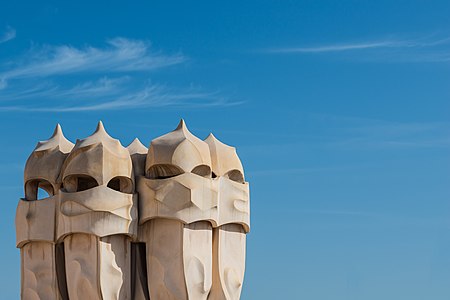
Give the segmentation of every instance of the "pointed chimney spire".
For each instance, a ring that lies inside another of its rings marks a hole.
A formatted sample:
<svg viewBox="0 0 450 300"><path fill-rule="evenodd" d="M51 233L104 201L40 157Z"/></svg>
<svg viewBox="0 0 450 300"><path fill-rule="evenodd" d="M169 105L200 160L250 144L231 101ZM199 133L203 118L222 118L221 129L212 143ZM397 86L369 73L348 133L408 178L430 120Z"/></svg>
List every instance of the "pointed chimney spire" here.
<svg viewBox="0 0 450 300"><path fill-rule="evenodd" d="M128 151L123 147L119 140L113 138L108 134L103 125L102 121L99 121L95 130L93 134L82 140L78 140L75 146L77 149L85 147L96 144L101 144L117 155L121 156L125 155L129 155Z"/></svg>
<svg viewBox="0 0 450 300"><path fill-rule="evenodd" d="M101 131L106 133L103 123L100 119L99 121L96 128L95 133L99 132Z"/></svg>
<svg viewBox="0 0 450 300"><path fill-rule="evenodd" d="M148 153L146 170L157 164L172 164L178 166L186 172L190 172L195 167L202 165L206 165L210 167L211 163L208 145L189 131L184 120L182 118L175 130L157 138L152 140Z"/></svg>
<svg viewBox="0 0 450 300"><path fill-rule="evenodd" d="M130 155L137 154L147 154L148 150L148 148L143 145L138 138L135 138L127 147L127 148L130 153Z"/></svg>
<svg viewBox="0 0 450 300"><path fill-rule="evenodd" d="M183 118L181 118L178 125L176 126L178 127L174 130L185 129L187 130L187 127L185 122Z"/></svg>
<svg viewBox="0 0 450 300"><path fill-rule="evenodd" d="M185 121L181 118L175 130L171 131L174 133L180 133L187 138L190 138L199 139L191 133L188 128Z"/></svg>
<svg viewBox="0 0 450 300"><path fill-rule="evenodd" d="M98 123L96 128L94 132L91 136L95 136L104 137L112 139L112 138L106 131L102 121L100 120Z"/></svg>
<svg viewBox="0 0 450 300"><path fill-rule="evenodd" d="M64 153L67 153L71 151L74 145L73 143L66 139L64 135L61 127L59 123L56 126L52 135L48 140L38 142L38 143L34 150L35 152L40 151L42 151L51 150L59 146L59 150Z"/></svg>
<svg viewBox="0 0 450 300"><path fill-rule="evenodd" d="M39 178L44 179L52 183L56 183L60 174L60 170L63 163L68 154L70 153L74 146L74 144L67 140L64 136L60 125L57 124L52 135L48 140L39 142L34 150L29 157L26 163L24 173L24 181L27 182L32 179Z"/></svg>
<svg viewBox="0 0 450 300"><path fill-rule="evenodd" d="M62 135L62 133L63 135L61 126L58 122L51 137L52 138L58 135Z"/></svg>
<svg viewBox="0 0 450 300"><path fill-rule="evenodd" d="M87 174L95 179L99 185L106 184L105 180L109 180L113 177L118 176L132 177L132 162L130 154L126 148L121 145L120 141L111 137L106 131L100 120L93 134L83 139L77 140L76 144L74 148L66 159L62 168L62 178L66 178L68 175L81 174Z"/></svg>
<svg viewBox="0 0 450 300"><path fill-rule="evenodd" d="M210 133L205 140L205 142L209 140L210 141L215 143L217 142L221 143L215 136L213 133Z"/></svg>

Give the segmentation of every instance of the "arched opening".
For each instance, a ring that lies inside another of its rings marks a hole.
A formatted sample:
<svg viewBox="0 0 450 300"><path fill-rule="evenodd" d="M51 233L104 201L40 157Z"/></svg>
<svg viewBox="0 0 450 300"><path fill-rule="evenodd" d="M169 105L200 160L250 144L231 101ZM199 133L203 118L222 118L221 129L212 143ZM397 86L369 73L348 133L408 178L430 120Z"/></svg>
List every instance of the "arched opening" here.
<svg viewBox="0 0 450 300"><path fill-rule="evenodd" d="M211 178L211 169L209 166L205 165L198 165L192 169L191 173L204 177Z"/></svg>
<svg viewBox="0 0 450 300"><path fill-rule="evenodd" d="M98 186L98 185L97 181L93 177L86 175L70 175L66 177L65 178L63 182L65 189L68 192L78 192L87 190Z"/></svg>
<svg viewBox="0 0 450 300"><path fill-rule="evenodd" d="M238 183L243 183L245 182L244 177L241 171L240 171L236 169L228 172L224 175L226 177L233 181L240 182Z"/></svg>
<svg viewBox="0 0 450 300"><path fill-rule="evenodd" d="M26 200L31 200L29 201L37 200L41 200L50 197L54 195L54 189L52 185L49 181L42 179L32 179L34 180L29 180L25 185L25 196Z"/></svg>
<svg viewBox="0 0 450 300"><path fill-rule="evenodd" d="M123 193L132 194L133 190L133 187L132 180L129 178L121 176L118 176L113 178L108 182L107 187L111 188L112 189Z"/></svg>
<svg viewBox="0 0 450 300"><path fill-rule="evenodd" d="M180 175L184 173L182 169L175 165L169 164L158 164L150 167L147 172L147 177L151 179L163 179L172 177Z"/></svg>

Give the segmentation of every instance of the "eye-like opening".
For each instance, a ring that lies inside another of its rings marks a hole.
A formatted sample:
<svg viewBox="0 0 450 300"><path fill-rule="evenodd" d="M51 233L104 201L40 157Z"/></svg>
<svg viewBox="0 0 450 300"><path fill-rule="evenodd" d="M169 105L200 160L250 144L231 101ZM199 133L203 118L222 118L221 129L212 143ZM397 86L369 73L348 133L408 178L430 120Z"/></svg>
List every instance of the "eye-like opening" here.
<svg viewBox="0 0 450 300"><path fill-rule="evenodd" d="M240 182L238 183L243 183L245 182L244 177L241 171L235 169L226 173L224 176L228 178L233 181Z"/></svg>
<svg viewBox="0 0 450 300"><path fill-rule="evenodd" d="M211 174L211 169L209 166L205 165L198 165L192 169L191 173L204 177L211 178L212 172Z"/></svg>
<svg viewBox="0 0 450 300"><path fill-rule="evenodd" d="M112 189L123 193L132 194L133 190L133 186L132 181L130 178L122 176L118 176L113 178L108 182L107 187Z"/></svg>
<svg viewBox="0 0 450 300"><path fill-rule="evenodd" d="M31 200L29 201L37 200L41 200L49 197L54 195L54 189L52 185L49 181L42 179L34 179L26 182L25 187L25 196L26 200Z"/></svg>
<svg viewBox="0 0 450 300"><path fill-rule="evenodd" d="M172 177L180 175L184 173L184 171L179 167L175 165L169 164L158 164L150 167L147 172L147 177L151 179L163 179Z"/></svg>
<svg viewBox="0 0 450 300"><path fill-rule="evenodd" d="M87 190L98 186L99 185L95 178L92 177L87 175L70 175L66 177L65 176L63 183L64 187L67 192L78 192Z"/></svg>

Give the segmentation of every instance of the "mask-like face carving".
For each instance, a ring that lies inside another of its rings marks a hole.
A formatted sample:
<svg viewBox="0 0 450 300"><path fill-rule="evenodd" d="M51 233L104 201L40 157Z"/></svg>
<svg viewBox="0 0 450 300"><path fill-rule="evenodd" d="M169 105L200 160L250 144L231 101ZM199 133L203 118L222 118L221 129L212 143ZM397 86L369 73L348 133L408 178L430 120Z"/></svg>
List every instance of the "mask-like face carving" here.
<svg viewBox="0 0 450 300"><path fill-rule="evenodd" d="M249 219L249 187L248 183L237 182L227 177L221 176L217 178L218 191L219 213L219 225L230 224L241 224L247 233L248 232L250 220Z"/></svg>
<svg viewBox="0 0 450 300"><path fill-rule="evenodd" d="M211 178L211 163L208 145L191 134L182 121L176 130L152 141L148 153L146 164L146 177L141 177L138 184L140 211L140 222L143 226L142 234L147 244L148 274L149 289L151 298L178 299L193 299L206 300L212 284L212 226L217 226L217 195L216 186Z"/></svg>
<svg viewBox="0 0 450 300"><path fill-rule="evenodd" d="M139 189L144 192L140 193L142 201L140 206L141 222L157 217L161 217L177 219L187 224L198 221L207 220L211 222L215 225L217 224L217 195L216 188L210 178L201 176L190 172L180 174L175 176L158 179L144 179L140 181Z"/></svg>
<svg viewBox="0 0 450 300"><path fill-rule="evenodd" d="M219 220L220 226L214 229L213 239L214 273L214 283L210 293L207 299L239 299L243 283L245 267L245 256L246 234L249 230L249 187L244 178L242 166L234 148L226 145L217 140L212 134L205 141L209 146L211 154L212 165L212 169L215 174L218 193Z"/></svg>
<svg viewBox="0 0 450 300"><path fill-rule="evenodd" d="M66 160L62 169L63 187L61 191L61 197L60 214L58 230L58 239L69 233L88 233L101 237L113 234L126 234L133 235L137 232L133 220L137 215L133 202L134 179L131 159L128 151L122 146L118 140L112 139L105 131L100 122L95 133L86 139L77 141L76 145Z"/></svg>
<svg viewBox="0 0 450 300"><path fill-rule="evenodd" d="M55 222L55 214L57 203L57 198L61 183L59 179L59 174L64 161L74 145L66 139L63 134L60 125L58 124L51 138L46 141L39 142L35 149L28 159L26 165L24 174L25 190L25 198L20 200L16 214L16 222L17 244L19 247L28 241L43 241L54 242ZM40 190L42 190L49 195L41 199Z"/></svg>
<svg viewBox="0 0 450 300"><path fill-rule="evenodd" d="M152 218L163 218L176 219L188 224L198 221L210 221L215 227L217 223L217 188L211 179L211 164L208 145L191 134L187 129L182 121L176 130L152 141L147 158L146 178L141 178L138 188L141 199L140 204L140 220L141 224Z"/></svg>
<svg viewBox="0 0 450 300"><path fill-rule="evenodd" d="M249 226L249 188L244 178L242 166L233 148L221 143L211 136L205 141L201 141L190 133L182 121L176 130L153 141L148 150L136 140L127 149L106 133L101 123L93 135L76 143L75 147L56 131L51 140L40 143L28 160L25 172L25 199L20 201L16 216L17 243L22 255L22 295L29 298L40 290L39 297L49 299L65 298L82 299L88 298L133 299L132 285L140 282L141 298L212 299L239 299L245 271L245 241ZM138 219L135 186L135 175L138 183L140 214ZM49 197L37 201L39 188L47 191ZM137 237L137 221L140 225Z"/></svg>
<svg viewBox="0 0 450 300"><path fill-rule="evenodd" d="M243 173L243 168L234 148L222 143L211 134L205 141L209 145L211 156L213 177L217 177L214 180L218 193L219 225L230 224L241 224L247 233L250 226L249 213L249 185L245 181Z"/></svg>

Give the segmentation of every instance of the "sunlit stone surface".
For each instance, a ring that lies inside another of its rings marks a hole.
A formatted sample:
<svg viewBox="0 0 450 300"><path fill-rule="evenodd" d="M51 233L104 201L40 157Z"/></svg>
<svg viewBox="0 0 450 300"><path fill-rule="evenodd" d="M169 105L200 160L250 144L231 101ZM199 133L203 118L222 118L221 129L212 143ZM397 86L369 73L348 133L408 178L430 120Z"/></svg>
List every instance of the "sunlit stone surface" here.
<svg viewBox="0 0 450 300"><path fill-rule="evenodd" d="M160 300L183 299L202 300L239 299L244 279L245 265L246 236L250 228L249 186L244 177L243 168L234 148L224 144L211 135L204 141L192 135L182 120L175 130L153 140L147 149L137 138L126 148L117 140L111 137L100 122L92 135L73 144L65 138L58 124L50 140L39 142L27 161L24 174L25 197L19 201L16 216L16 240L21 252L21 299L65 299L78 300L113 299ZM42 188L48 195L40 200Z"/></svg>

